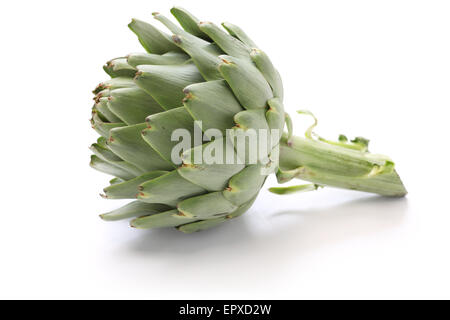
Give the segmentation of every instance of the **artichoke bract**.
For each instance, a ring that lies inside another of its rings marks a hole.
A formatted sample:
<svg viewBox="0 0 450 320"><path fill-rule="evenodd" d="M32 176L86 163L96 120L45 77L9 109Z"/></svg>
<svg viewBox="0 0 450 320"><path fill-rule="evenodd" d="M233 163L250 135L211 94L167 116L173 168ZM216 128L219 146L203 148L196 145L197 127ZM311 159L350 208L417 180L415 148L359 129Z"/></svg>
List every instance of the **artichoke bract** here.
<svg viewBox="0 0 450 320"><path fill-rule="evenodd" d="M131 227L142 228L175 227L179 230L188 233L209 228L241 215L250 208L269 174L276 173L280 184L297 177L313 184L269 189L278 194L312 190L325 185L377 193L389 196L400 196L407 194L390 159L384 156L370 154L367 149L367 140L360 138L350 141L343 136L336 142L316 137L310 128L304 138L292 136L292 124L283 107L283 87L280 75L264 52L236 25L223 23L223 28L209 22L201 22L186 10L177 7L170 10L181 27L159 13L152 14L174 34L169 35L147 23L134 19L129 25L147 53L135 53L109 61L103 68L112 79L100 83L94 91L95 97L91 125L101 136L92 146L91 167L114 176L102 195L106 199L135 199L131 203L100 216L105 220L131 219ZM251 141L256 142L256 147L252 150ZM286 122L288 131L283 133Z"/></svg>

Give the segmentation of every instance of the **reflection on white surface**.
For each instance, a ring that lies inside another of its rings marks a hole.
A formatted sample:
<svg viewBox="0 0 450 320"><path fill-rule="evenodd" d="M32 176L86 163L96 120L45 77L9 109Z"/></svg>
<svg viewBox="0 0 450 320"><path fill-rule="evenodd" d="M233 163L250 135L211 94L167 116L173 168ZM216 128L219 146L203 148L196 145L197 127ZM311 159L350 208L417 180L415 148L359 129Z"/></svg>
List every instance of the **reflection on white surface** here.
<svg viewBox="0 0 450 320"><path fill-rule="evenodd" d="M355 200L349 200L339 204L318 208L276 211L276 206L268 208L259 218L257 210L263 205L257 203L247 214L251 217L244 216L212 229L190 235L186 235L170 229L137 231L141 234L127 244L128 249L143 254L167 253L174 252L178 255L189 255L197 251L210 250L213 246L215 250L227 250L242 246L266 247L278 244L285 250L287 245L295 241L296 255L320 245L330 245L356 237L376 233L395 226L401 223L407 208L407 199L387 198L370 195L365 196ZM298 195L298 205L302 206L301 199L302 195ZM268 213L271 209L274 213Z"/></svg>
<svg viewBox="0 0 450 320"><path fill-rule="evenodd" d="M243 216L217 228L189 235L184 234L172 229L127 231L125 223L105 231L110 236L116 238L108 253L108 278L112 279L126 272L132 290L163 286L179 298L189 293L193 297L223 297L233 293L237 298L254 297L288 297L310 295L319 295L320 291L304 291L298 286L302 283L307 286L311 275L323 268L337 268L348 253L345 248L346 243L357 243L366 239L382 242L383 237L403 225L408 207L408 199L393 199L333 189L319 192L281 197L264 191L251 210ZM155 293L150 290L147 294L156 297L164 297L168 293ZM344 248L341 257L339 248ZM105 254L100 258L104 262Z"/></svg>

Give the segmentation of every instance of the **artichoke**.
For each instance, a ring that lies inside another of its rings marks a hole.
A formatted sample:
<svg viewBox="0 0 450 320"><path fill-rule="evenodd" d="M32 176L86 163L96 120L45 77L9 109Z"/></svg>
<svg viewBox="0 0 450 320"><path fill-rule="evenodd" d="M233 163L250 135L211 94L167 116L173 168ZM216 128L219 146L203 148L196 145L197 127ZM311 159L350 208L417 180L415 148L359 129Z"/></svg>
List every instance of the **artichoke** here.
<svg viewBox="0 0 450 320"><path fill-rule="evenodd" d="M189 233L209 228L241 215L251 207L269 174L276 173L280 184L296 177L313 183L306 185L272 188L272 192L282 194L316 189L323 186L331 186L371 192L389 196L404 196L406 192L390 159L384 156L370 154L367 149L368 141L360 137L350 141L342 135L338 141L330 141L315 135L311 126L304 138L292 136L292 124L283 107L283 88L281 78L266 54L236 25L223 23L223 29L210 22L201 22L186 10L177 7L170 10L181 27L159 13L152 14L172 32L172 37L145 22L134 19L129 25L147 53L135 53L109 61L103 68L112 79L100 83L94 91L95 96L91 125L101 136L92 146L91 167L114 176L102 197L109 199L134 199L134 201L116 210L100 215L107 221L133 218L130 225L137 228L175 227L182 232ZM241 145L248 146L251 135L258 141L256 157ZM181 129L187 136L188 144L180 146L181 135L174 134ZM286 123L288 131L282 133Z"/></svg>

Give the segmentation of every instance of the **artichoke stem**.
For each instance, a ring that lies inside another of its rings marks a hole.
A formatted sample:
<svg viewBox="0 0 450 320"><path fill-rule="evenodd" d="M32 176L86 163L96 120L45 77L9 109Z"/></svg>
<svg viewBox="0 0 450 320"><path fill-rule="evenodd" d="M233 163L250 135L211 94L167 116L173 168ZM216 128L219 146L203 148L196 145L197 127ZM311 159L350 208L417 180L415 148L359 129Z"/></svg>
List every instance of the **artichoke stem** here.
<svg viewBox="0 0 450 320"><path fill-rule="evenodd" d="M351 149L341 145L308 138L295 137L288 138L285 134L280 143L280 167L277 174L278 182L283 183L295 178L311 182L317 185L334 187L376 193L384 196L399 197L405 196L407 192L394 167L394 163L386 156L374 154L364 151Z"/></svg>

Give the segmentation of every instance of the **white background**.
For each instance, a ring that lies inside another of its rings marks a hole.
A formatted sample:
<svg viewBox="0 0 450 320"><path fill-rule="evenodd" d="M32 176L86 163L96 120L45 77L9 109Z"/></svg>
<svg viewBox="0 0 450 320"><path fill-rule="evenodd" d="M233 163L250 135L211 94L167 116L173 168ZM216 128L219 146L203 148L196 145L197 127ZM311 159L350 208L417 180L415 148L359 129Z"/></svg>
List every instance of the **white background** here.
<svg viewBox="0 0 450 320"><path fill-rule="evenodd" d="M90 126L91 91L99 81L106 79L101 67L107 59L141 50L135 36L126 27L131 17L152 21L151 11L168 12L172 3L165 1L97 1L5 1L0 11L1 49L1 117L0 298L379 298L450 298L450 176L449 172L450 74L450 3L445 1L178 1L172 4L184 6L201 19L218 22L226 20L240 25L271 58L283 76L286 91L285 108L293 115L297 133L301 134L311 120L294 115L296 109L311 109L319 119L318 133L332 139L341 133L371 138L371 151L387 154L393 158L409 193L405 199L388 199L362 193L331 189L286 196L271 195L266 189L277 184L274 179L269 180L251 210L242 217L210 231L186 235L171 229L146 231L129 228L126 222L108 223L101 221L96 215L122 205L121 201L103 200L98 195L109 179L89 167L89 146L97 136Z"/></svg>

